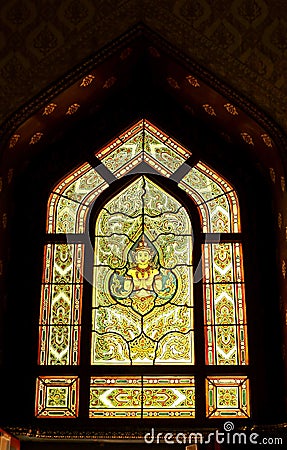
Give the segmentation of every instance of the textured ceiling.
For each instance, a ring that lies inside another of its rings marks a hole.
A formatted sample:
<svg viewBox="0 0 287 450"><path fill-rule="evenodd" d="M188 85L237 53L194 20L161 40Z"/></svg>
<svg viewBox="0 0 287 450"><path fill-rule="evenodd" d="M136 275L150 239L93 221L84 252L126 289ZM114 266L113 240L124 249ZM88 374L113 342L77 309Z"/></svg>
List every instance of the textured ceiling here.
<svg viewBox="0 0 287 450"><path fill-rule="evenodd" d="M0 123L12 113L38 93L108 43L137 23L142 22L237 91L242 93L276 120L287 131L286 107L287 103L287 16L285 0L236 0L232 1L212 0L95 0L64 0L60 2L56 0L5 0L0 7Z"/></svg>

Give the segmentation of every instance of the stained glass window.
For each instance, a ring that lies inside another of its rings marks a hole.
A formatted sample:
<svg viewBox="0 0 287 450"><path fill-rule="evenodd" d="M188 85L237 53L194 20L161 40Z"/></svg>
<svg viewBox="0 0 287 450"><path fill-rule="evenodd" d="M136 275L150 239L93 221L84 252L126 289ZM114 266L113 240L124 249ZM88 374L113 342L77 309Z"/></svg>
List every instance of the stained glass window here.
<svg viewBox="0 0 287 450"><path fill-rule="evenodd" d="M185 208L176 200L147 178L142 176L110 201L100 213L96 224L92 342L92 364L194 364L193 335L192 246L191 222Z"/></svg>
<svg viewBox="0 0 287 450"><path fill-rule="evenodd" d="M41 301L40 318L39 365L74 365L79 363L79 355L82 293L83 281L83 244L47 244L44 249L44 266Z"/></svg>
<svg viewBox="0 0 287 450"><path fill-rule="evenodd" d="M243 364L248 364L245 298L242 251L242 247L240 243L222 243L218 244L207 244L203 245L203 282L205 323L206 349L206 364L232 365Z"/></svg>
<svg viewBox="0 0 287 450"><path fill-rule="evenodd" d="M168 177L174 173L185 161L191 154L190 152L146 120L141 120L111 143L95 154L117 178L120 178L129 172L135 167L141 163L145 162L157 172L163 176Z"/></svg>
<svg viewBox="0 0 287 450"><path fill-rule="evenodd" d="M236 233L241 231L239 209L237 196L232 186L225 180L203 163L199 162L187 173L179 183L179 187L188 193L195 202L199 210L202 224L202 231L205 233L225 233L232 232Z"/></svg>
<svg viewBox="0 0 287 450"><path fill-rule="evenodd" d="M206 388L206 415L209 419L220 417L247 417L250 413L249 384L244 368L248 363L247 327L239 203L236 192L228 181L201 161L194 165L190 162L192 153L148 121L141 120L94 154L99 164L95 168L86 162L67 175L53 188L48 201L46 229L48 242L44 247L44 258L40 315L39 366L66 366L69 376L63 377L55 370L55 377L41 376L37 382L36 417L77 417L79 380L77 369L80 363L80 352L82 317L84 256L92 253L83 237L89 231L89 220L94 202L98 198L103 206L98 213L95 224L93 259L85 273L92 267L88 280L93 280L92 299L84 299L92 308L92 319L85 317L85 323L92 321L90 348L92 375L91 382L90 417L196 417L196 407L194 394L200 377L192 372L197 360L194 345L197 335L193 322L194 302L202 309L205 342ZM192 230L192 218L187 203L183 204L164 189L147 174L157 174L162 180L169 178L176 182L183 195L196 205L201 223L202 256L200 268L194 267L192 261L193 239L200 239ZM170 375L158 376L158 372L147 378L145 366L149 366L149 374L153 365L169 366L179 374L183 365L190 368L190 376L186 377ZM103 191L116 180L132 174L135 178L106 203ZM236 366L236 376L217 375L216 366ZM194 282L202 282L202 293L197 292L195 300L193 292ZM123 376L123 368L116 374L118 366L129 366L129 376ZM97 376L100 366L107 367L105 376ZM202 279L193 276L202 269ZM130 403L126 401L132 391L134 396ZM177 384L176 392L172 390L172 384ZM61 399L56 406L55 398Z"/></svg>
<svg viewBox="0 0 287 450"><path fill-rule="evenodd" d="M108 185L95 169L90 166L90 164L86 163L78 168L71 174L66 177L56 186L51 194L48 202L47 225L47 233L83 233L85 229L86 225L87 214L90 206L97 197Z"/></svg>
<svg viewBox="0 0 287 450"><path fill-rule="evenodd" d="M36 406L35 415L39 418L75 418L78 416L79 400L79 378L70 376L60 377L44 376L46 377L38 377L36 383Z"/></svg>
<svg viewBox="0 0 287 450"><path fill-rule="evenodd" d="M151 376L135 376L133 377L94 377L91 379L90 400L90 418L190 418L194 417L195 413L195 400L194 377L166 376L157 377Z"/></svg>
<svg viewBox="0 0 287 450"><path fill-rule="evenodd" d="M208 418L243 418L250 417L249 385L249 379L245 376L221 376L219 377L211 376L206 379L206 413Z"/></svg>

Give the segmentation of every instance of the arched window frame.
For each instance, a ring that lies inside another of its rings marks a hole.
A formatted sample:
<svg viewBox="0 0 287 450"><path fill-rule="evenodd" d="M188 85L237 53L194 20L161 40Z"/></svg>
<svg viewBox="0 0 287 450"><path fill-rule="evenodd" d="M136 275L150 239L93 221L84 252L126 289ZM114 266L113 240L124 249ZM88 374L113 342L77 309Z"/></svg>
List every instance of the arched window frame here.
<svg viewBox="0 0 287 450"><path fill-rule="evenodd" d="M246 322L242 255L241 244L241 229L238 200L236 193L230 184L202 162L195 163L190 152L146 120L141 120L111 143L95 154L100 163L94 168L88 163L83 164L57 184L48 200L47 236L54 235L54 243L49 243L45 246L40 321L39 366L62 365L75 366L79 365L80 353L81 312L82 304L85 243L81 237L85 235L90 211L94 202L106 188L116 180L132 173L155 173L172 180L191 198L198 208L204 238L202 246L203 270L204 324L206 344L206 365L222 365L218 359L218 351L215 351L215 332L220 324L216 322L216 314L213 307L209 306L211 297L216 294L216 286L222 284L214 281L218 274L214 268L215 254L228 245L230 257L235 261L231 266L229 287L235 289L235 299L240 298L237 308L235 321L237 345L237 357L233 364L240 367L241 374L226 375L214 373L206 376L206 416L211 418L242 417L250 417L249 380L242 366L248 363ZM36 399L36 417L78 417L79 407L79 376L39 376L37 380ZM69 324L57 323L70 341L65 352L65 358L57 362L51 349L52 329L52 306L53 290L61 289L62 285L68 288L70 301ZM231 412L230 405L221 409L217 401L221 392L236 397L237 405ZM62 392L65 399L65 407L61 408L49 407L47 401L54 392ZM217 226L212 217L225 209L215 205L217 199L221 199L225 205L229 221L221 214ZM211 192L206 183L200 189L200 178L208 179L210 184L214 184L217 195L211 197ZM67 244L57 241L57 236L66 236ZM145 145L151 139L152 146Z"/></svg>

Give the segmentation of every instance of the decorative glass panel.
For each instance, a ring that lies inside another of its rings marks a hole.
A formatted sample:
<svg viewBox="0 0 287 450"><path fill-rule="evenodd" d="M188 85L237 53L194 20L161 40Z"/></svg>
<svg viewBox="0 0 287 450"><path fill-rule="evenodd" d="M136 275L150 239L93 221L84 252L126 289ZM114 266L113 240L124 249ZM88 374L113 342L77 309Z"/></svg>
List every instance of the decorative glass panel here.
<svg viewBox="0 0 287 450"><path fill-rule="evenodd" d="M79 347L81 312L82 286L83 280L83 244L47 244L44 250L44 267L41 299L40 328L39 364L44 365L65 365L78 364L79 360Z"/></svg>
<svg viewBox="0 0 287 450"><path fill-rule="evenodd" d="M142 162L149 164L154 170L164 176L169 176L184 163L191 154L176 142L145 120L141 120L118 138L95 154L115 176L119 178L129 172L136 166ZM50 196L48 204L47 233L84 233L87 215L91 205L98 196L108 185L95 169L85 163L63 179L55 188Z"/></svg>
<svg viewBox="0 0 287 450"><path fill-rule="evenodd" d="M91 365L171 365L194 364L192 233L190 218L185 208L174 198L145 176L140 176L102 208L96 223L93 279ZM227 181L200 161L186 174L187 160L192 154L146 120L141 120L96 154L108 174L120 178L129 173L155 172L164 177L170 177L177 171L183 177L178 186L190 195L198 208L204 233L237 233L241 231L238 200L236 193ZM237 243L203 244L203 285L206 364L248 365L245 296L241 244ZM45 245L40 321L39 365L75 365L79 363L84 248L82 244L56 244ZM194 378L174 377L135 377L92 378L90 412L90 417L194 417ZM107 182L86 162L58 183L48 199L47 233L85 233L88 222L88 215L94 201L108 186ZM209 393L207 409L208 417L247 417L249 413L249 390L247 377L208 377L206 386ZM38 417L76 417L78 408L78 379L74 377L40 377L37 382L36 413Z"/></svg>
<svg viewBox="0 0 287 450"><path fill-rule="evenodd" d="M192 418L195 414L195 396L194 377L172 376L158 377L136 376L134 377L93 377L91 380L90 403L90 418Z"/></svg>
<svg viewBox="0 0 287 450"><path fill-rule="evenodd" d="M242 248L241 243L218 243L216 244L207 244L203 247L204 255L204 281L207 283L240 283L244 282L243 267Z"/></svg>
<svg viewBox="0 0 287 450"><path fill-rule="evenodd" d="M247 376L230 376L232 377L222 376L219 377L211 376L206 379L206 414L208 418L245 418L250 417L249 383Z"/></svg>
<svg viewBox="0 0 287 450"><path fill-rule="evenodd" d="M219 244L204 244L202 248L204 257L203 268L204 312L205 333L207 345L206 346L206 363L225 365L248 364L247 334L246 325L245 290L244 280L242 254L242 248L240 243L221 243Z"/></svg>
<svg viewBox="0 0 287 450"><path fill-rule="evenodd" d="M39 418L75 418L78 416L79 400L79 378L70 376L60 377L42 376L37 378L36 385L36 392L35 415Z"/></svg>
<svg viewBox="0 0 287 450"><path fill-rule="evenodd" d="M118 178L124 175L137 165L142 161L143 144L142 127L142 121L138 123L127 132L121 135L118 139L102 149L100 152L95 154L113 174Z"/></svg>
<svg viewBox="0 0 287 450"><path fill-rule="evenodd" d="M169 176L179 168L191 154L179 144L173 140L146 120L141 120L118 138L99 152L95 154L118 179L129 172L141 162L145 162L153 168L163 176Z"/></svg>
<svg viewBox="0 0 287 450"><path fill-rule="evenodd" d="M155 184L145 177L140 177L109 202L101 211L96 223L92 338L92 364L194 364L193 346L192 235L190 219L185 209L172 197Z"/></svg>
<svg viewBox="0 0 287 450"><path fill-rule="evenodd" d="M56 186L49 199L48 204L47 233L83 233L85 230L85 220L89 207L96 198L108 185L100 175L87 162L85 164L76 169L73 173L67 176Z"/></svg>
<svg viewBox="0 0 287 450"><path fill-rule="evenodd" d="M237 197L231 185L225 180L200 161L197 165L192 168L179 184L179 187L187 192L195 202L198 207L201 214L202 227L202 231L206 233L213 233L240 232L240 226L239 207Z"/></svg>

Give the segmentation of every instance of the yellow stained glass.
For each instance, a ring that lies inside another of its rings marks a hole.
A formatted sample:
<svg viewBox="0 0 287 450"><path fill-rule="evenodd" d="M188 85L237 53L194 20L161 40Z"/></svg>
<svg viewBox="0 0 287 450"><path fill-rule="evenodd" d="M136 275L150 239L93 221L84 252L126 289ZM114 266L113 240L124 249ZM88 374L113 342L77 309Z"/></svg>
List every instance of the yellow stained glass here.
<svg viewBox="0 0 287 450"><path fill-rule="evenodd" d="M236 233L241 231L240 224L239 206L236 193L230 184L215 172L203 163L199 162L187 173L179 183L179 187L188 193L198 206L201 215L202 231L206 233L221 233L234 232Z"/></svg>
<svg viewBox="0 0 287 450"><path fill-rule="evenodd" d="M204 304L204 317L206 344L206 364L212 364L227 365L248 364L248 353L246 321L245 289L244 280L242 249L241 243L230 243L206 244L202 245L203 257L203 282Z"/></svg>
<svg viewBox="0 0 287 450"><path fill-rule="evenodd" d="M250 417L250 403L249 380L247 376L222 376L218 377L214 376L209 376L206 380L206 414L208 418L221 418L219 419L228 418L246 418Z"/></svg>
<svg viewBox="0 0 287 450"><path fill-rule="evenodd" d="M118 178L122 177L142 162L146 163L162 175L168 177L176 171L185 161L191 154L190 152L146 120L141 120L111 143L95 154L111 172Z"/></svg>
<svg viewBox="0 0 287 450"><path fill-rule="evenodd" d="M48 203L47 226L47 233L82 233L85 231L86 219L89 207L101 192L109 186L90 164L85 163L58 183L51 194Z"/></svg>
<svg viewBox="0 0 287 450"><path fill-rule="evenodd" d="M41 296L40 322L39 339L39 354L38 361L40 365L76 365L79 361L80 333L81 327L81 304L83 280L83 244L47 244L44 249L44 266Z"/></svg>
<svg viewBox="0 0 287 450"><path fill-rule="evenodd" d="M193 418L195 414L195 396L194 377L174 376L150 377L133 376L135 377L92 377L91 381L90 396L90 418Z"/></svg>
<svg viewBox="0 0 287 450"><path fill-rule="evenodd" d="M106 204L99 215L96 224L93 308L92 345L91 364L194 364L193 336L192 232L190 220L186 211L180 203L143 175Z"/></svg>
<svg viewBox="0 0 287 450"><path fill-rule="evenodd" d="M106 203L100 212L96 222L93 279L91 365L191 365L195 363L194 354L192 230L189 214L182 204L146 176L141 176ZM101 161L98 171L87 163L78 167L58 183L49 197L47 216L47 233L83 233L87 230L88 216L94 201L108 186L111 181L131 173L154 173L178 181L179 188L187 192L196 205L200 215L203 233L237 233L241 232L239 206L236 192L229 182L201 161L190 169L186 161L192 154L144 118L94 155ZM206 365L248 365L245 293L241 243L237 242L202 245L204 321ZM78 365L79 359L83 281L84 244L55 244L45 245L41 303L39 354L39 365ZM172 390L173 383L184 383L184 377L126 377L125 380L136 380L132 391L122 377L111 377L107 383L117 383L118 391L112 390L110 398L102 379L92 379L91 392L90 417L194 417L194 379L181 387L175 396ZM245 376L231 377L207 377L208 402L207 417L249 417L249 382ZM78 380L70 382L67 377L54 378L40 377L37 383L37 417L76 417L75 395L78 390ZM130 406L126 403L133 392ZM163 397L167 399L166 406L162 402Z"/></svg>
<svg viewBox="0 0 287 450"><path fill-rule="evenodd" d="M79 404L79 378L71 376L56 377L54 376L42 376L37 378L36 383L36 391L35 412L36 418L75 418L78 416Z"/></svg>

